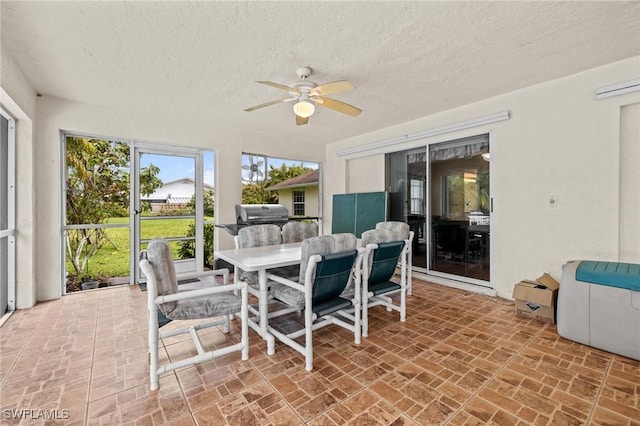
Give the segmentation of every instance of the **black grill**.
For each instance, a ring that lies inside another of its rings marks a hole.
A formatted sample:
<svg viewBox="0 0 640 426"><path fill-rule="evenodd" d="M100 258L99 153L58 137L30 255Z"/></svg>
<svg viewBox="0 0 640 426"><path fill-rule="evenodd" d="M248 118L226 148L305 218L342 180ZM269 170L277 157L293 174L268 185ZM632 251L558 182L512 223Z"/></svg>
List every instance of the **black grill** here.
<svg viewBox="0 0 640 426"><path fill-rule="evenodd" d="M237 235L239 229L247 226L261 224L274 224L281 226L288 222L288 211L286 207L280 204L235 204L236 218L236 224L221 224L216 226L224 229L232 235Z"/></svg>

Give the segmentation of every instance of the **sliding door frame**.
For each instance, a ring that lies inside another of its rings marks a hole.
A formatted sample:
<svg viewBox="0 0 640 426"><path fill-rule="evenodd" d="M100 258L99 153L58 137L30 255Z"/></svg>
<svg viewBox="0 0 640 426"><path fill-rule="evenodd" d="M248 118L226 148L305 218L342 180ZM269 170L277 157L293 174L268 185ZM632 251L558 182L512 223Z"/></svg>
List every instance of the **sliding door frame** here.
<svg viewBox="0 0 640 426"><path fill-rule="evenodd" d="M7 209L0 214L6 215L6 228L0 227L0 241L6 239L6 253L0 261L6 272L7 282L0 285L6 286L6 312L15 311L16 281L16 265L15 210L16 196L15 185L16 167L15 144L16 140L15 131L16 125L15 120L7 111L0 107L0 115L7 120L6 149L6 159L2 163L2 173L6 172L6 182L3 182L3 186L2 191L6 191L6 197L7 201L6 205L0 208ZM0 318L4 313L5 306L0 306ZM2 135L3 139L6 135Z"/></svg>
<svg viewBox="0 0 640 426"><path fill-rule="evenodd" d="M139 181L140 175L140 159L142 154L154 154L189 158L193 158L195 166L194 178L195 182L195 245L194 272L202 272L204 268L204 210L204 149L165 146L136 142L131 142L132 153L131 174L135 178L131 180L130 206L130 222L133 227L130 235L131 259L131 271L132 283L147 282L142 275L138 263L138 255L141 245L144 241L141 237L141 198Z"/></svg>
<svg viewBox="0 0 640 426"><path fill-rule="evenodd" d="M408 156L410 151L414 151L418 149L424 149L426 156L425 169L427 190L425 208L425 223L423 224L425 232L426 254L426 268L422 267L416 266L414 261L413 271L444 279L467 283L487 288L493 288L491 282L459 275L455 275L437 271L432 269L432 262L431 253L433 241L433 236L431 230L432 189L432 168L429 159L430 146L451 141L484 135L488 135L489 145L489 152L491 152L493 135L491 131L483 131L481 132L474 132L465 136L447 137L432 141L428 141L424 139L420 139L398 151L389 151L384 154L391 154L399 152L406 151ZM493 221L493 190L494 184L491 178L492 170L491 161L489 161L489 180L490 198L489 214ZM492 267L491 262L493 245L489 243L489 267L491 272ZM401 201L405 203L409 202L409 188L407 188L407 199ZM419 238L416 234L413 238ZM409 175L405 175L406 180Z"/></svg>

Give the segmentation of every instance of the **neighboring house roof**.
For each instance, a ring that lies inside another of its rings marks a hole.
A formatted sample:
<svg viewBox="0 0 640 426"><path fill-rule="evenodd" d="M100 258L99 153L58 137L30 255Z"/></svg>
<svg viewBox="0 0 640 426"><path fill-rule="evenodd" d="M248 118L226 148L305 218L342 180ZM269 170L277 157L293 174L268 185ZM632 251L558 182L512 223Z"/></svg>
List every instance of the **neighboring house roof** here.
<svg viewBox="0 0 640 426"><path fill-rule="evenodd" d="M172 198L167 198L166 203L169 204L187 204L190 202L191 198L192 197L170 197Z"/></svg>
<svg viewBox="0 0 640 426"><path fill-rule="evenodd" d="M269 190L273 190L293 188L301 187L316 186L318 185L318 181L319 173L317 169L315 169L301 175L288 179L277 184L272 186L268 187Z"/></svg>
<svg viewBox="0 0 640 426"><path fill-rule="evenodd" d="M141 196L141 199L149 201L152 200L159 201L172 199L187 198L187 203L194 193L195 183L194 179L187 177L182 177L174 180L163 182L163 185L147 196ZM205 183L204 185L205 189L213 190L214 187Z"/></svg>
<svg viewBox="0 0 640 426"><path fill-rule="evenodd" d="M142 199L145 201L149 202L153 204L163 204L178 205L187 204L191 201L191 197L170 197L168 198L152 198Z"/></svg>
<svg viewBox="0 0 640 426"><path fill-rule="evenodd" d="M179 183L184 183L186 182L195 184L195 180L189 177L181 177L183 178L179 178L169 181L163 182L163 186L172 185L170 184ZM214 187L213 186L208 184L205 181L204 186L207 189L212 189L213 191Z"/></svg>

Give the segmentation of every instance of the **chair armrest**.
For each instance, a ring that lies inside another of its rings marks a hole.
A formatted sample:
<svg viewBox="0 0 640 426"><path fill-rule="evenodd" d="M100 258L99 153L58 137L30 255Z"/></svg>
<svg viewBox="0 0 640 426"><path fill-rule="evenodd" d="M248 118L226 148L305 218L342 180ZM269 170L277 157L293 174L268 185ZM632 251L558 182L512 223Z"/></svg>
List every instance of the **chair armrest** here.
<svg viewBox="0 0 640 426"><path fill-rule="evenodd" d="M221 293L230 292L238 290L242 290L247 288L247 282L238 282L238 283L222 285L217 285L202 289L192 290L161 296L158 296L155 300L155 304L160 304L174 301L183 300L205 296Z"/></svg>
<svg viewBox="0 0 640 426"><path fill-rule="evenodd" d="M187 279L201 278L211 276L223 276L224 281L225 285L228 281L230 271L226 268L221 268L221 269L199 272L191 272L178 275L178 279L182 280Z"/></svg>
<svg viewBox="0 0 640 426"><path fill-rule="evenodd" d="M286 278L275 275L271 273L267 273L267 279L290 287L303 292L305 291L305 286L302 284L293 281Z"/></svg>

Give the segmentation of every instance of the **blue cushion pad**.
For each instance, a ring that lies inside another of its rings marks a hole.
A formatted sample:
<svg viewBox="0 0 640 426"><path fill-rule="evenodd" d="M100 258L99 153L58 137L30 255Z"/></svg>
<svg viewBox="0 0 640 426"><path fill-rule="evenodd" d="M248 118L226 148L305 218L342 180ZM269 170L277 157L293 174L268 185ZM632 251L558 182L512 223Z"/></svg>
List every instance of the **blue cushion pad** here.
<svg viewBox="0 0 640 426"><path fill-rule="evenodd" d="M395 290L401 289L400 285L390 281L385 282L377 283L368 287L368 291L374 294L374 296L385 293Z"/></svg>
<svg viewBox="0 0 640 426"><path fill-rule="evenodd" d="M634 291L640 291L640 264L612 262L590 261L581 261L576 271L576 280L596 284L627 289Z"/></svg>
<svg viewBox="0 0 640 426"><path fill-rule="evenodd" d="M319 317L332 314L338 311L352 307L353 305L351 301L340 297L338 297L313 305L312 311Z"/></svg>

